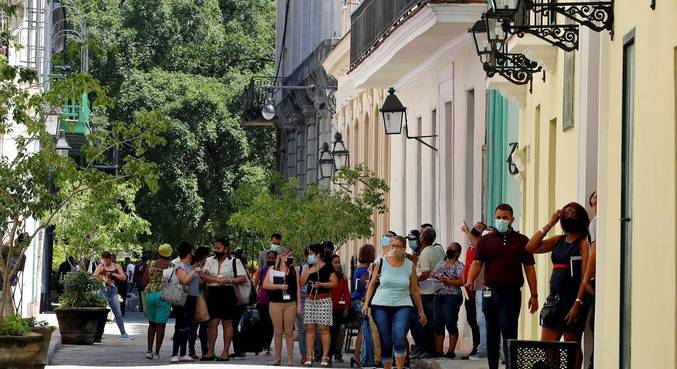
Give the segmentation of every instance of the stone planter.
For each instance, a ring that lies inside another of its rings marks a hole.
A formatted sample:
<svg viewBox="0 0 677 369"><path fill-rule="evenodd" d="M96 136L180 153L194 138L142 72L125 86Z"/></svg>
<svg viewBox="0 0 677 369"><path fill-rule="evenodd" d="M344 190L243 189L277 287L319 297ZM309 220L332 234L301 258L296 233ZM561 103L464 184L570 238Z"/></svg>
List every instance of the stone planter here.
<svg viewBox="0 0 677 369"><path fill-rule="evenodd" d="M45 326L41 327L35 327L30 330L34 333L42 335L42 344L39 355L36 358L34 369L41 369L45 367L48 363L48 355L51 338L53 332L56 328L52 326Z"/></svg>
<svg viewBox="0 0 677 369"><path fill-rule="evenodd" d="M7 369L25 369L44 368L44 365L36 364L40 356L43 345L43 335L31 332L23 336L0 336L0 368Z"/></svg>
<svg viewBox="0 0 677 369"><path fill-rule="evenodd" d="M61 308L55 309L60 329L62 344L76 344L89 345L93 344L96 336L97 329L102 311L107 311L107 308L93 307L85 307L81 308Z"/></svg>
<svg viewBox="0 0 677 369"><path fill-rule="evenodd" d="M105 310L100 312L99 319L97 326L97 329L94 341L96 343L100 343L102 340L107 319L110 309L104 308Z"/></svg>

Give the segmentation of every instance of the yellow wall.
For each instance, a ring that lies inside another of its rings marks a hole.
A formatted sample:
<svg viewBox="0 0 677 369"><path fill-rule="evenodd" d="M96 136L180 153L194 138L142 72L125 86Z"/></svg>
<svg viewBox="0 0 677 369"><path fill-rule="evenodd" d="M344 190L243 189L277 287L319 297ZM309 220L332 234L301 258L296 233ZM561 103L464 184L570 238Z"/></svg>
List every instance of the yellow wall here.
<svg viewBox="0 0 677 369"><path fill-rule="evenodd" d="M632 368L677 368L676 349L677 314L675 301L676 229L676 131L675 80L677 76L677 1L656 1L656 11L649 8L649 1L625 1L615 2L615 39L604 47L602 64L608 66L602 80L607 84L603 107L606 111L607 119L600 119L600 186L598 284L597 340L598 358L597 365L601 368L619 368L620 228L620 167L623 37L634 29L636 65L635 72L633 163L632 270L632 288L631 358Z"/></svg>

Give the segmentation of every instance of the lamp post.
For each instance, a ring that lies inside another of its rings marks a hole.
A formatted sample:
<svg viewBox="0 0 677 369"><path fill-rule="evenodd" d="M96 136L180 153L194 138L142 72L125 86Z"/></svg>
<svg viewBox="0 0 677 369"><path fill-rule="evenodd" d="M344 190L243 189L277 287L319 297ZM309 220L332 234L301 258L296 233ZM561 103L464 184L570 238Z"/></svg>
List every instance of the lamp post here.
<svg viewBox="0 0 677 369"><path fill-rule="evenodd" d="M342 133L336 132L334 136L334 140L332 149L331 153L334 159L335 170L338 171L344 167L349 165L349 152L346 148L344 143L342 139Z"/></svg>
<svg viewBox="0 0 677 369"><path fill-rule="evenodd" d="M385 132L387 135L400 134L404 125L405 132L407 139L414 139L418 141L422 144L436 151L438 150L433 146L422 140L424 138L433 138L438 136L436 135L428 135L410 136L408 132L407 116L406 112L407 110L395 94L396 90L392 87L388 91L389 93L381 109L379 109L383 116Z"/></svg>
<svg viewBox="0 0 677 369"><path fill-rule="evenodd" d="M325 142L322 147L319 160L320 171L320 175L321 179L327 179L331 178L334 174L335 170L335 163L332 154L329 150L329 144Z"/></svg>
<svg viewBox="0 0 677 369"><path fill-rule="evenodd" d="M55 152L58 156L63 157L67 157L71 149L72 149L67 140L65 135L65 131L61 129L58 133L55 145Z"/></svg>
<svg viewBox="0 0 677 369"><path fill-rule="evenodd" d="M275 117L276 113L274 105L274 100L272 97L268 97L265 101L264 107L262 109L262 114L263 118L267 120L271 120Z"/></svg>

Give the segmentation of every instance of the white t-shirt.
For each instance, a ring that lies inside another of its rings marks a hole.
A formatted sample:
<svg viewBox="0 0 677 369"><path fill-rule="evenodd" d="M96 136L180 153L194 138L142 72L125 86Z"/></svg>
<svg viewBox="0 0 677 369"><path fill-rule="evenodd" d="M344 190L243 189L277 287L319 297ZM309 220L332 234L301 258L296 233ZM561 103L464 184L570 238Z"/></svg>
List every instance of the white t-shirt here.
<svg viewBox="0 0 677 369"><path fill-rule="evenodd" d="M127 265L127 268L126 273L128 278L128 282L131 282L133 279L134 275L135 265L131 263Z"/></svg>
<svg viewBox="0 0 677 369"><path fill-rule="evenodd" d="M210 276L214 277L219 276L234 278L236 274L233 271L233 258L231 257L226 258L219 264L215 256L211 256L206 259L203 269L208 272ZM245 275L245 269L243 264L239 259L235 258L235 266L237 270L237 277ZM207 286L218 286L218 283L208 283Z"/></svg>

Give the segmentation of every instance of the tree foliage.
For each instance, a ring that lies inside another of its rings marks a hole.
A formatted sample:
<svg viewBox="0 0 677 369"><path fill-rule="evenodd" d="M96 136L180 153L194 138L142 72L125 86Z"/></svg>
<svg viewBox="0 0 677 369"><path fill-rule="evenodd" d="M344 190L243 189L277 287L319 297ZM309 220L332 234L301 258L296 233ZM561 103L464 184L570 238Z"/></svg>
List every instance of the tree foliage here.
<svg viewBox="0 0 677 369"><path fill-rule="evenodd" d="M272 69L274 38L274 0L127 0L123 2L99 0L70 0L87 20L87 31L93 43L91 73L108 86L115 105L107 112L110 120L128 120L140 111L159 111L171 118L171 129L162 136L167 142L147 152L145 158L158 166L158 192L152 193L143 188L138 199L138 213L151 222L152 241L175 243L182 239L197 241L226 233L226 222L232 210L233 190L242 179L250 175L259 175L274 165L273 150L275 130L265 127L243 127L239 124L242 108L242 91L251 76L270 73ZM65 60L74 64L79 61L79 47L72 47L73 55L65 55Z"/></svg>
<svg viewBox="0 0 677 369"><path fill-rule="evenodd" d="M245 183L238 191L237 198L238 211L231 217L230 224L247 232L267 235L280 232L284 237L284 243L299 251L310 244L330 240L339 247L350 240L373 235L373 214L386 212L385 195L389 190L385 182L377 177L362 164L351 168L345 167L339 173L338 180L347 188L357 185L358 191L353 193L343 190L332 191L317 185L308 186L304 192L299 192L299 184L297 179L293 178L285 181L278 178L273 181L274 185L269 187L260 182Z"/></svg>

